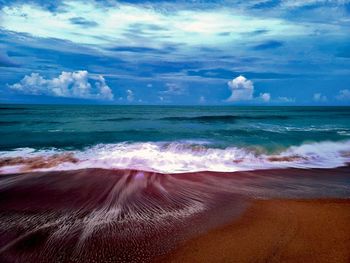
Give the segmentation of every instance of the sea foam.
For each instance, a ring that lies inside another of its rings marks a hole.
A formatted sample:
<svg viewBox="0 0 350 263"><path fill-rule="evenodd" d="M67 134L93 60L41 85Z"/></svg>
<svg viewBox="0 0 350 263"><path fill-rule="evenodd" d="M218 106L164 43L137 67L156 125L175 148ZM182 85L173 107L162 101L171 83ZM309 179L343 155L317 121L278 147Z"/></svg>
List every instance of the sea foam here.
<svg viewBox="0 0 350 263"><path fill-rule="evenodd" d="M179 173L205 171L230 172L280 168L333 168L343 166L350 162L350 140L337 142L326 141L315 143L307 143L289 148L270 154L260 149L232 147L224 148L214 148L209 144L186 141L180 142L157 142L100 144L80 150L72 151L67 151L60 149L37 150L29 148L21 148L11 151L0 152L0 173L4 174L18 172L43 171L72 170L90 168L119 169L131 169L163 173Z"/></svg>

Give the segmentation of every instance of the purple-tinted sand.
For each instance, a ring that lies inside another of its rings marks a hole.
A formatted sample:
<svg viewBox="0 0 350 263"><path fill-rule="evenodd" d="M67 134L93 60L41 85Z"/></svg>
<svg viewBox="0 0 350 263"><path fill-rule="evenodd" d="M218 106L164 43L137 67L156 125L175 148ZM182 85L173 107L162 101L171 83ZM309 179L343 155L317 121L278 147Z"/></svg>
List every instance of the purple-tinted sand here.
<svg viewBox="0 0 350 263"><path fill-rule="evenodd" d="M171 252L184 242L220 226L238 219L246 210L254 199L347 198L350 194L350 167L333 169L312 169L304 170L298 169L266 170L250 172L224 173L203 172L180 174L162 174L128 170L112 170L92 169L56 172L41 172L7 175L0 176L0 263L22 262L149 262Z"/></svg>

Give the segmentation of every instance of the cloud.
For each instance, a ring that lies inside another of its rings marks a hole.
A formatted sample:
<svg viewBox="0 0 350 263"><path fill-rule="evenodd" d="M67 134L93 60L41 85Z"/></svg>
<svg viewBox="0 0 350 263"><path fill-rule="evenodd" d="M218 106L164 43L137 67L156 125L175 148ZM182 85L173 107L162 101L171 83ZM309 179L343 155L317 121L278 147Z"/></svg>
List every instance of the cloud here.
<svg viewBox="0 0 350 263"><path fill-rule="evenodd" d="M322 93L315 93L313 96L313 100L317 102L325 102L327 101L327 97L326 96L321 94Z"/></svg>
<svg viewBox="0 0 350 263"><path fill-rule="evenodd" d="M281 1L282 0L270 0L266 1L259 1L252 6L252 8L259 9L268 9L273 8L279 5Z"/></svg>
<svg viewBox="0 0 350 263"><path fill-rule="evenodd" d="M286 0L281 3L283 3L283 7L292 8L299 8L307 6L316 6L320 7L325 5L338 6L343 6L346 2L347 4L348 0Z"/></svg>
<svg viewBox="0 0 350 263"><path fill-rule="evenodd" d="M207 69L189 70L187 72L188 76L197 76L205 78L221 78L225 79L229 78L234 74L240 74L238 73L228 69L222 68L209 68L211 69ZM260 72L246 71L242 71L244 72L239 72L243 75L248 75L252 78L257 79L289 79L296 78L302 76L301 74L296 75L296 74L283 73L273 72ZM246 63L242 60L242 64ZM258 61L253 61L256 62Z"/></svg>
<svg viewBox="0 0 350 263"><path fill-rule="evenodd" d="M96 76L92 76L86 71L76 71L74 72L62 72L58 77L50 79L46 79L38 73L32 73L31 75L27 75L19 82L8 86L13 90L20 93L34 95L43 95L59 97L76 98L88 99L105 100L113 100L113 93L106 83L104 77L100 75Z"/></svg>
<svg viewBox="0 0 350 263"><path fill-rule="evenodd" d="M205 103L206 102L206 98L204 96L200 96L199 101L199 103Z"/></svg>
<svg viewBox="0 0 350 263"><path fill-rule="evenodd" d="M342 91L341 89L336 97L336 99L344 101L344 100L348 101L346 100L350 100L350 90L348 89L343 89Z"/></svg>
<svg viewBox="0 0 350 263"><path fill-rule="evenodd" d="M164 85L168 88L166 90L162 91L160 91L161 94L170 95L182 95L185 91L184 87L180 86L179 84L173 83L167 83Z"/></svg>
<svg viewBox="0 0 350 263"><path fill-rule="evenodd" d="M264 102L268 102L272 99L270 93L260 93L259 97L254 97L254 86L253 82L245 78L245 77L241 75L227 83L231 92L231 96L225 101L230 102L244 101L255 100L259 100Z"/></svg>
<svg viewBox="0 0 350 263"><path fill-rule="evenodd" d="M283 97L278 97L277 101L285 103L291 103L295 102L295 98Z"/></svg>
<svg viewBox="0 0 350 263"><path fill-rule="evenodd" d="M271 98L271 95L268 93L262 93L261 92L260 97L264 102L269 102Z"/></svg>
<svg viewBox="0 0 350 263"><path fill-rule="evenodd" d="M72 17L74 18L70 18L69 21L73 24L78 25L84 27L93 27L98 26L98 23L94 21L90 21L85 19L86 18L80 17Z"/></svg>
<svg viewBox="0 0 350 263"><path fill-rule="evenodd" d="M272 41L267 41L257 45L252 48L255 50L260 50L275 49L280 47L283 46L283 42L274 40L270 40Z"/></svg>
<svg viewBox="0 0 350 263"><path fill-rule="evenodd" d="M129 89L126 91L127 95L127 99L130 103L131 102L134 100L134 94L132 90Z"/></svg>
<svg viewBox="0 0 350 263"><path fill-rule="evenodd" d="M226 100L229 102L241 101L245 101L253 99L254 87L253 82L240 75L234 79L228 82L229 89L232 91L231 96Z"/></svg>
<svg viewBox="0 0 350 263"><path fill-rule="evenodd" d="M6 52L2 51L0 51L0 67L18 67L19 65L19 64L13 61L9 57Z"/></svg>
<svg viewBox="0 0 350 263"><path fill-rule="evenodd" d="M120 46L118 47L111 48L108 50L119 52L126 52L143 53L151 52L158 53L163 53L164 51L153 48L142 47L134 46L136 47L126 46Z"/></svg>
<svg viewBox="0 0 350 263"><path fill-rule="evenodd" d="M271 35L282 35L286 36L297 35L307 35L308 28L299 24L291 23L287 20L275 17L250 16L241 12L234 15L228 10L219 5L210 9L193 8L182 8L174 0L174 4L168 4L168 8L160 8L158 3L154 6L142 4L130 4L119 1L108 1L109 5L101 3L103 1L63 1L59 7L60 12L51 11L32 3L15 3L1 8L2 28L9 31L26 33L43 38L56 38L71 41L75 43L97 45L104 47L110 47L120 42L125 46L134 46L154 48L159 48L160 43L178 43L196 47L205 43L209 46L214 45L225 44L233 38L239 39L241 33L252 32L263 28L269 31ZM82 30L77 33L77 27L88 27L89 30ZM136 29L141 34L135 34ZM134 25L143 25L141 28ZM229 35L225 34L230 31Z"/></svg>

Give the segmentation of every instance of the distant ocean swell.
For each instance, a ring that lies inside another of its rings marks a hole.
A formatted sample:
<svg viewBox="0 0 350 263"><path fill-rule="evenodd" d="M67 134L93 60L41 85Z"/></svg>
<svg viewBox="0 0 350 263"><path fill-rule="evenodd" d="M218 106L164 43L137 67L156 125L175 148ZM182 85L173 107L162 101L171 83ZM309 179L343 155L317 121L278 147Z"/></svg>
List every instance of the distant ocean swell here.
<svg viewBox="0 0 350 263"><path fill-rule="evenodd" d="M241 148L237 147L217 148L204 141L158 142L100 144L80 150L65 150L54 148L46 149L20 148L9 151L0 151L0 174L40 171L54 171L73 170L91 168L116 169L129 169L172 174L203 171L222 172L250 171L254 170L288 168L334 168L347 165L350 161L350 140L336 142L326 141L315 143L306 143L270 153L262 148L253 147Z"/></svg>

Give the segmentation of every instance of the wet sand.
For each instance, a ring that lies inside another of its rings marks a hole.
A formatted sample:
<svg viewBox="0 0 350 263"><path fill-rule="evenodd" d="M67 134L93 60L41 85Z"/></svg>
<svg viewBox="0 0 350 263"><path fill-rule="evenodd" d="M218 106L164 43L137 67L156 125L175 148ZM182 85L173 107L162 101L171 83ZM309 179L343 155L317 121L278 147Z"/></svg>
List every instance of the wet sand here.
<svg viewBox="0 0 350 263"><path fill-rule="evenodd" d="M158 260L158 262L189 262L193 263L198 262L321 262L350 263L350 200L326 200L256 200L240 218L232 223L210 231L206 234L186 242L174 252L169 255Z"/></svg>
<svg viewBox="0 0 350 263"><path fill-rule="evenodd" d="M207 172L176 174L161 174L142 171L93 169L0 175L0 263L85 262L184 262L322 262L320 259L330 260L324 262L349 262L350 218L350 201L345 200L350 196L349 180L350 166L334 169L297 169L269 170L233 173L219 173Z"/></svg>

